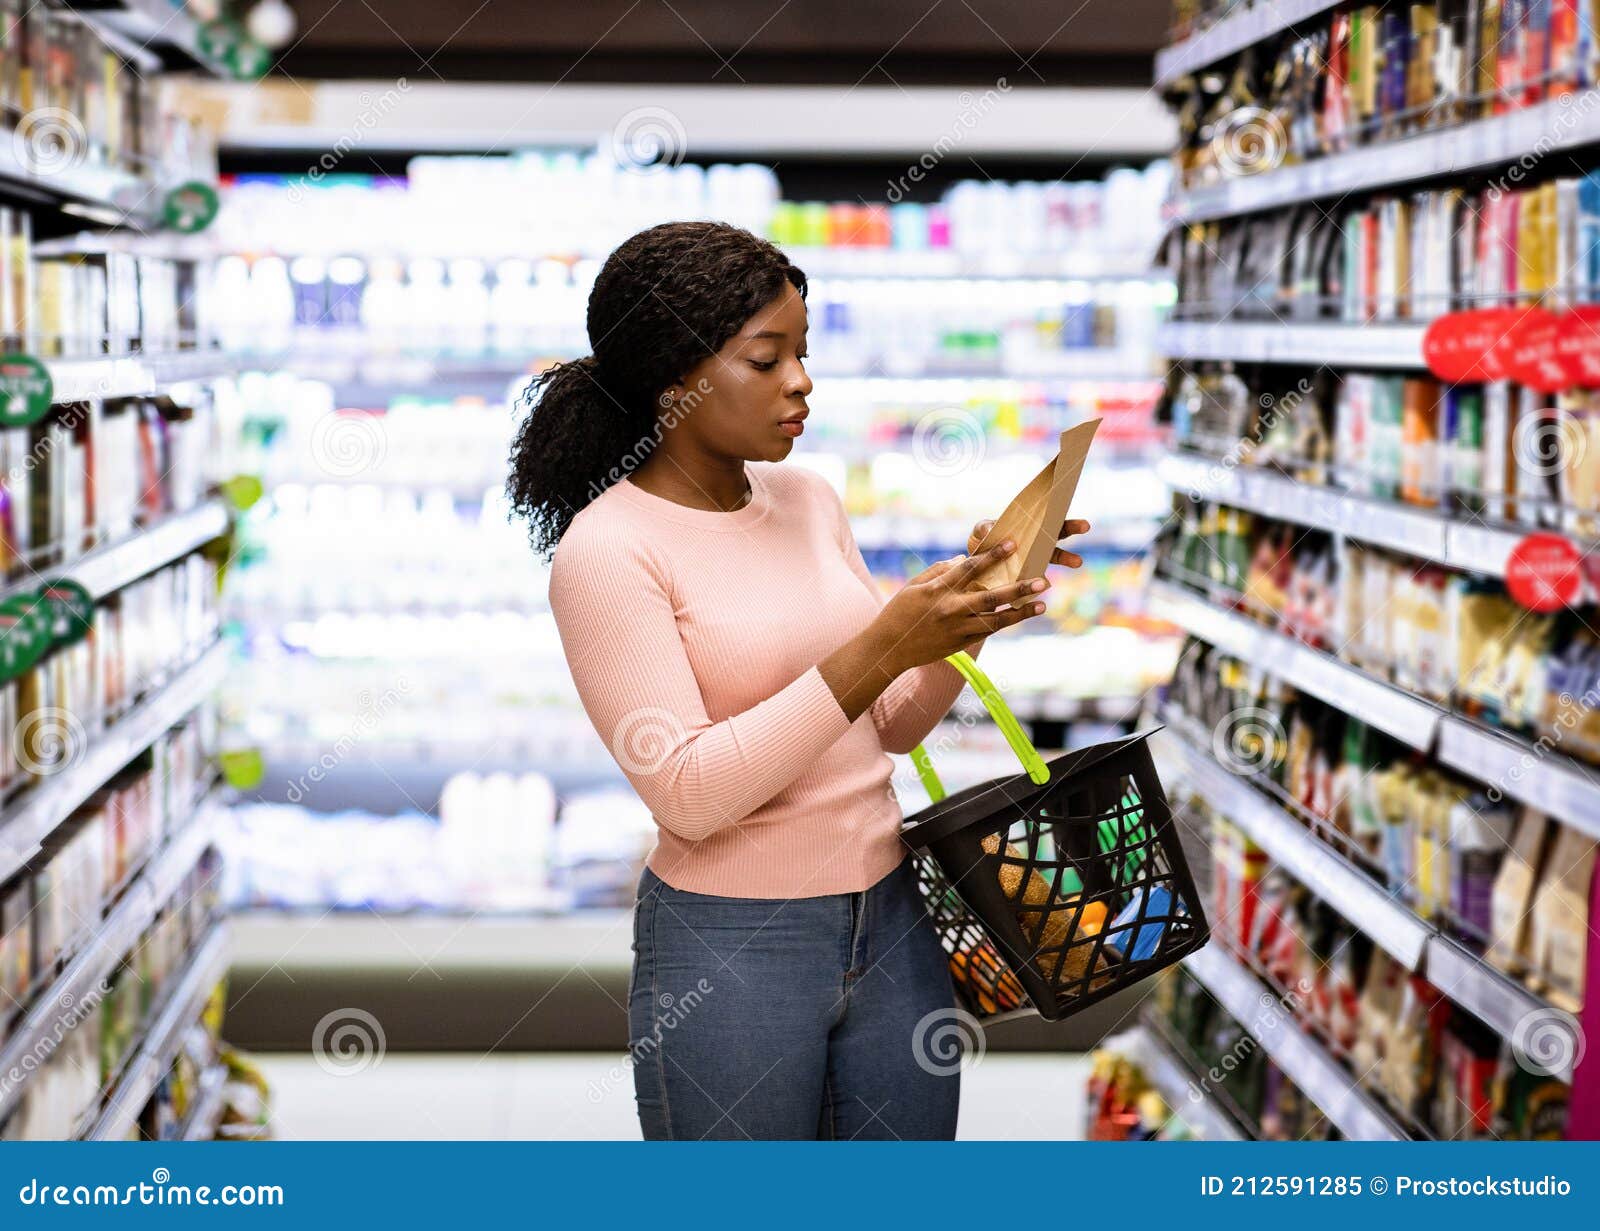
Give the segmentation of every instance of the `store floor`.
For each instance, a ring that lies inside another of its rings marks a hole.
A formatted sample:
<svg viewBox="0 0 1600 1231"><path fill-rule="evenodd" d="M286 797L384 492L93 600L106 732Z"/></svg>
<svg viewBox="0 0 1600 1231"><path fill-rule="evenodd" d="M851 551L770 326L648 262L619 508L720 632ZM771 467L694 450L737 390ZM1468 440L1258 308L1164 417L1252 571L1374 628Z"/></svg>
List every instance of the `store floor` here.
<svg viewBox="0 0 1600 1231"><path fill-rule="evenodd" d="M493 1055L489 1056L394 1054L361 1071L335 1076L311 1056L261 1055L257 1057L273 1089L276 1131L282 1139L638 1139L630 1075L618 1058L600 1054ZM988 1055L964 1075L959 1136L963 1139L1068 1139L1081 1137L1086 1059L1080 1056Z"/></svg>

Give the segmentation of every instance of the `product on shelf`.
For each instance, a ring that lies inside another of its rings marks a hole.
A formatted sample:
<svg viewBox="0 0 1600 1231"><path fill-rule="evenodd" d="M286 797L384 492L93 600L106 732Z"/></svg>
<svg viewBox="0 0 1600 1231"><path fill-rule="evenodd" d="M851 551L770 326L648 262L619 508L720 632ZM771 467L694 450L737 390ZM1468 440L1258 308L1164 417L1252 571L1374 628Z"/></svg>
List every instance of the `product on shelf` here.
<svg viewBox="0 0 1600 1231"><path fill-rule="evenodd" d="M1595 14L1587 3L1547 5L1504 3L1499 0L1437 0L1416 4L1344 5L1280 30L1267 23L1265 37L1214 68L1176 81L1181 143L1175 158L1179 177L1191 187L1386 142L1559 99L1600 84L1600 57ZM1234 11L1234 4L1194 4L1184 0L1178 6L1177 31L1203 28L1210 15ZM1250 142L1254 132L1271 147L1264 151Z"/></svg>
<svg viewBox="0 0 1600 1231"><path fill-rule="evenodd" d="M1412 1135L1481 1140L1519 1131L1560 1138L1568 1093L1564 1084L1540 1077L1542 1113L1536 1119L1512 1111L1497 1122L1494 1102L1520 1098L1535 1073L1522 1069L1511 1040L1503 1039L1419 975L1409 973L1328 906L1278 868L1268 867L1257 884L1246 886L1217 860L1214 906L1218 940L1267 983L1281 1011L1302 1022L1349 1071L1352 1083L1375 1092ZM1219 844L1254 846L1229 823L1213 814Z"/></svg>
<svg viewBox="0 0 1600 1231"><path fill-rule="evenodd" d="M65 1139L89 1127L162 1004L162 998L184 969L186 955L193 951L216 916L217 898L214 885L217 869L213 852L207 852L101 987L94 1002L77 1014L28 1076L20 1097L0 1128L0 1141Z"/></svg>
<svg viewBox="0 0 1600 1231"><path fill-rule="evenodd" d="M1515 603L1499 581L1481 579L1347 540L1337 544L1325 532L1279 523L1225 506L1189 503L1180 508L1175 529L1159 547L1161 566L1171 577L1313 646L1323 648L1371 674L1488 723L1552 744L1552 757L1600 761L1600 718L1592 701L1600 679L1600 646L1581 611L1535 614Z"/></svg>
<svg viewBox="0 0 1600 1231"><path fill-rule="evenodd" d="M1515 806L1451 771L1419 761L1412 751L1336 708L1294 690L1257 667L1191 642L1181 659L1168 698L1204 731L1216 731L1237 759L1277 801L1421 916L1452 932L1462 943L1562 1008L1575 1012L1582 1003L1587 955L1586 926L1597 844L1578 830L1550 822L1536 809ZM1241 937L1251 933L1265 855L1238 830L1224 825L1217 830L1218 893L1225 896ZM1233 720L1242 712L1272 715L1258 730Z"/></svg>

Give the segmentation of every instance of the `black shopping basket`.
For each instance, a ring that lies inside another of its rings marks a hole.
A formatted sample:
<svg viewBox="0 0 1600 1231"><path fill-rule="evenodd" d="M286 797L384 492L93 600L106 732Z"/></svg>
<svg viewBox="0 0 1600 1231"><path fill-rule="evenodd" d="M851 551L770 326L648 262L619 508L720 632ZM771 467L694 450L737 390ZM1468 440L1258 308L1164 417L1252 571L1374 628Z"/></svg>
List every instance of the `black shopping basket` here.
<svg viewBox="0 0 1600 1231"><path fill-rule="evenodd" d="M948 659L972 685L1024 767L1024 772L947 795L921 745L911 755L933 803L903 823L902 838L916 853L920 889L946 951L960 1006L983 1019L1033 1010L1050 1021L1060 1020L1147 977L1203 946L1210 934L1146 740L1154 730L1060 755L1046 764L995 689L970 656L961 652Z"/></svg>

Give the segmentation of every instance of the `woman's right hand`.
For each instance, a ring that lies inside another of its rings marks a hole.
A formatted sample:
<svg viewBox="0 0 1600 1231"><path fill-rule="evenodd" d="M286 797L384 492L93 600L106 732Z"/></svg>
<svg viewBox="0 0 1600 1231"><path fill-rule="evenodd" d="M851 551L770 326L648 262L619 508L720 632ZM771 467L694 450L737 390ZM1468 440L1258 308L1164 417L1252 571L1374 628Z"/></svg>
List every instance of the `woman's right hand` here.
<svg viewBox="0 0 1600 1231"><path fill-rule="evenodd" d="M884 662L893 675L939 660L995 632L1042 613L1045 606L1032 598L1049 587L1045 578L1027 578L988 591L973 584L973 579L982 571L1015 551L1014 543L1007 541L988 551L937 563L906 583L881 609L871 628Z"/></svg>

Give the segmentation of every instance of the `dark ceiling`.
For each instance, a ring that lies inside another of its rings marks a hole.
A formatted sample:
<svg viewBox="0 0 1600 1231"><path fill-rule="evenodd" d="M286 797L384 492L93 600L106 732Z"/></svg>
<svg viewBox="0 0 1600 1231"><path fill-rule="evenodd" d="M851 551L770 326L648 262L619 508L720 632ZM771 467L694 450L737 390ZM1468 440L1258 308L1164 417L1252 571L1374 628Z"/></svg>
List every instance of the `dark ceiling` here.
<svg viewBox="0 0 1600 1231"><path fill-rule="evenodd" d="M472 80L601 82L898 84L983 83L1004 76L1013 86L1149 85L1152 53L1164 40L1171 0L759 0L588 0L579 4L507 0L289 0L299 18L298 41L283 54L279 68L297 77Z"/></svg>

